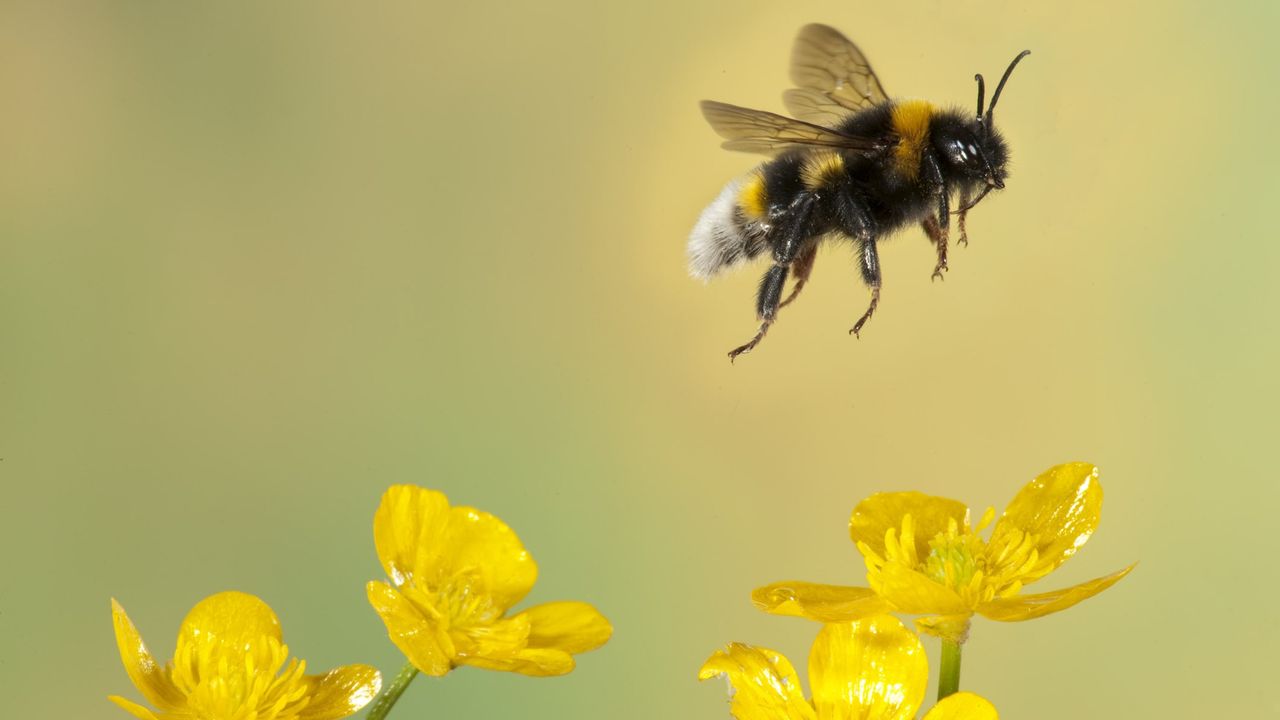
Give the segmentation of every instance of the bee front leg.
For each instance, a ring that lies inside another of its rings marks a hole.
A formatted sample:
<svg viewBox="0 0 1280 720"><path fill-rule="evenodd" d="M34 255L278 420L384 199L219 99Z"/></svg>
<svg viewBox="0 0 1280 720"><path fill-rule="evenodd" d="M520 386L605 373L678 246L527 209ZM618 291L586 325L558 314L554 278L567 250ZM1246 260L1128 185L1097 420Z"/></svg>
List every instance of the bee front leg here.
<svg viewBox="0 0 1280 720"><path fill-rule="evenodd" d="M957 224L959 232L959 236L957 240L957 245L962 245L967 247L969 241L967 235L966 223L970 200L970 194L967 188L960 191L959 200L960 209L957 213Z"/></svg>
<svg viewBox="0 0 1280 720"><path fill-rule="evenodd" d="M740 355L752 350L762 341L776 317L787 275L801 248L811 233L812 209L817 197L807 194L797 199L790 209L788 218L777 225L778 231L777 240L773 243L775 263L762 278L757 298L757 311L761 324L755 336L748 342L730 351L728 355L732 363ZM809 268L805 268L802 278L807 279ZM808 262L812 264L811 257Z"/></svg>

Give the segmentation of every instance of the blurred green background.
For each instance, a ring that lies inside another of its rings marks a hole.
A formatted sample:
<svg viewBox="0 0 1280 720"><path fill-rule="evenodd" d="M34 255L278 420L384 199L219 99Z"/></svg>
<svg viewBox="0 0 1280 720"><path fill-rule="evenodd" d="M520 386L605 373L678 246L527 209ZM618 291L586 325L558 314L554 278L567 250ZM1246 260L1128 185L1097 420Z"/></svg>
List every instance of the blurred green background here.
<svg viewBox="0 0 1280 720"><path fill-rule="evenodd" d="M615 621L616 638L563 679L537 680L467 669L413 686L394 717L728 718L723 685L695 682L699 662L730 639L778 647L802 666L817 626L758 613L747 600L753 586L790 577L858 585L865 571L845 529L852 505L874 490L918 489L998 508L1043 467L1075 458L1099 463L1108 498L1101 528L1084 552L1042 584L1047 590L1143 561L1117 588L1069 612L1017 626L978 621L966 653L963 686L989 696L1007 718L1270 716L1280 711L1273 683L1277 642L1274 446L1278 358L1275 220L1277 9L1273 3L809 3L347 3L343 2L84 3L11 0L0 5L0 680L8 717L126 717L105 695L138 696L118 662L108 604L118 597L159 656L169 658L179 620L200 597L226 588L258 593L280 614L288 644L315 669L359 660L393 673L401 661L364 597L364 582L379 577L370 525L381 491L392 482L417 482L499 515L517 530L543 570L530 600L588 599ZM752 335L755 268L705 287L685 275L684 240L702 205L758 158L723 151L695 107L702 97L778 110L793 33L811 20L833 24L862 44L891 94L970 106L974 71L996 76L1018 49L1033 48L1002 101L1000 122L1015 151L1010 187L970 217L971 247L955 250L946 283L931 283L932 249L917 230L884 244L885 302L859 342L845 333L868 299L846 247L823 252L810 287L757 352L730 366L724 352Z"/></svg>

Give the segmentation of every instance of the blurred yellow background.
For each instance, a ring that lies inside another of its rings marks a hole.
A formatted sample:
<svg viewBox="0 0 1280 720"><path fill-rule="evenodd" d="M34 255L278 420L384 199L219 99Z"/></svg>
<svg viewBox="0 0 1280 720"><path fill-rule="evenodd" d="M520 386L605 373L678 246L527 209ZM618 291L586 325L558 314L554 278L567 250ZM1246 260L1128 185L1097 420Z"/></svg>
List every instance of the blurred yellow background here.
<svg viewBox="0 0 1280 720"><path fill-rule="evenodd" d="M381 491L392 482L421 483L499 515L515 528L542 567L531 601L589 599L614 620L616 638L563 679L535 680L468 669L413 685L393 717L728 718L723 685L695 682L699 662L730 639L777 647L802 666L817 626L754 611L747 594L756 585L789 577L859 585L865 572L846 531L852 505L874 490L917 489L998 508L1042 468L1075 458L1099 463L1108 499L1099 533L1043 590L1143 563L1115 589L1066 613L1019 626L976 622L961 685L987 695L1008 718L1273 716L1276 712L1275 460L1278 340L1274 205L1280 12L1273 3L754 3L169 3L30 2L0 5L0 549L0 681L8 717L125 717L105 695L138 697L118 661L108 602L118 597L159 656L169 657L180 618L201 597L226 588L258 593L281 615L287 643L314 668L369 661L392 675L402 662L364 596L364 582L379 577L370 526ZM1009 186L970 217L971 247L955 249L946 283L930 282L933 250L916 230L881 245L885 299L860 341L845 334L868 300L847 247L827 248L806 291L757 351L730 367L724 352L751 336L757 267L704 287L685 275L684 240L702 205L758 158L722 151L695 104L704 97L779 111L793 33L813 20L836 25L866 50L890 93L970 107L976 71L995 77L1022 47L1034 50L1009 84L998 115L1015 154Z"/></svg>

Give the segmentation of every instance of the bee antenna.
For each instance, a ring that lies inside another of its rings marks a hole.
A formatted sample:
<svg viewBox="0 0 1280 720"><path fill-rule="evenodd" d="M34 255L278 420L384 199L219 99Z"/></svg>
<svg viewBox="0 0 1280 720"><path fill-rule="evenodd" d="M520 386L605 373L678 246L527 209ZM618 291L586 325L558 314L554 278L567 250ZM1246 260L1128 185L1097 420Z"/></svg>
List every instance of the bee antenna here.
<svg viewBox="0 0 1280 720"><path fill-rule="evenodd" d="M992 97L991 103L986 112L988 125L990 125L995 107L1008 79L1016 66L1024 57L1030 54L1030 50L1024 50L1015 57L1004 73Z"/></svg>
<svg viewBox="0 0 1280 720"><path fill-rule="evenodd" d="M974 77L978 85L977 104L977 109L976 113L978 122L983 122L985 88L984 79L981 74L975 74Z"/></svg>

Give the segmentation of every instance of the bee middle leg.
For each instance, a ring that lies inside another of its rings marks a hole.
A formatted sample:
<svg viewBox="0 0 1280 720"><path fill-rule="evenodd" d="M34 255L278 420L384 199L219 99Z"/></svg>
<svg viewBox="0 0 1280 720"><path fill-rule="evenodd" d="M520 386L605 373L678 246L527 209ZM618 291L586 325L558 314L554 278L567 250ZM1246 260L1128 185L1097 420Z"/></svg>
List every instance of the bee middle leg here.
<svg viewBox="0 0 1280 720"><path fill-rule="evenodd" d="M854 240L859 256L859 264L863 279L871 291L871 300L867 309L850 330L850 334L860 337L860 331L874 313L879 303L882 277L876 242L877 226L865 201L853 192L843 192L838 198L838 220L841 230Z"/></svg>
<svg viewBox="0 0 1280 720"><path fill-rule="evenodd" d="M922 226L926 234L935 246L937 257L937 261L931 279L944 279L943 272L949 270L948 263L948 234L943 231L936 218L929 216L922 221Z"/></svg>
<svg viewBox="0 0 1280 720"><path fill-rule="evenodd" d="M860 338L860 331L876 310L880 299L881 275L877 249L874 238L859 239L859 249L861 257L860 264L864 280L871 290L871 300L867 309L854 325L849 332Z"/></svg>
<svg viewBox="0 0 1280 720"><path fill-rule="evenodd" d="M762 278L757 298L757 310L761 323L758 331L750 341L728 352L731 363L740 355L753 350L762 340L775 320L786 278L802 247L811 234L812 210L817 198L811 194L804 194L794 202L786 220L778 223L776 240L772 243L775 263ZM802 277L807 278L808 268Z"/></svg>

